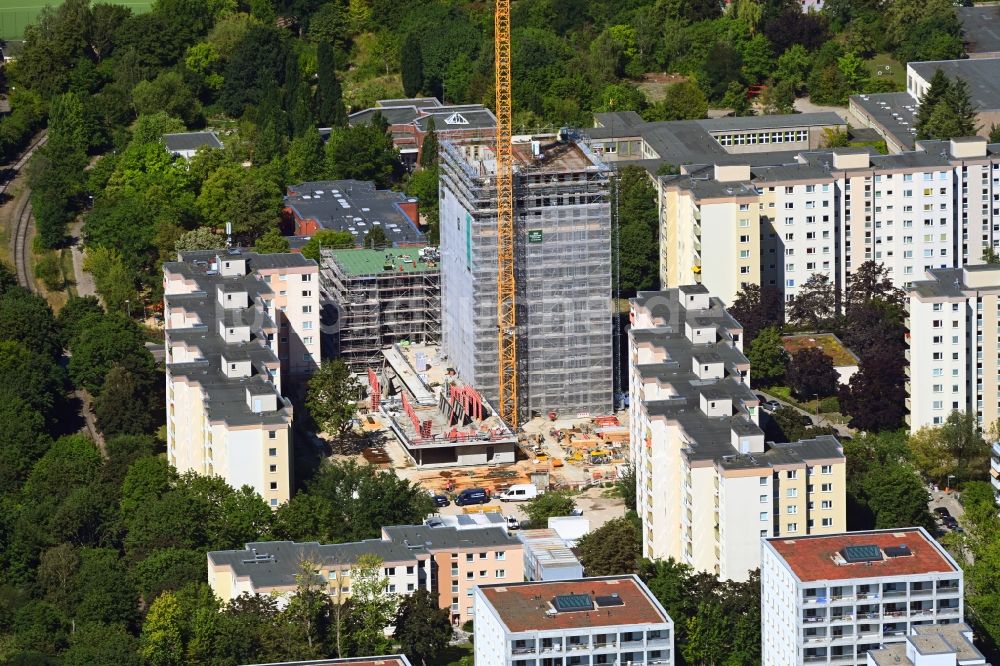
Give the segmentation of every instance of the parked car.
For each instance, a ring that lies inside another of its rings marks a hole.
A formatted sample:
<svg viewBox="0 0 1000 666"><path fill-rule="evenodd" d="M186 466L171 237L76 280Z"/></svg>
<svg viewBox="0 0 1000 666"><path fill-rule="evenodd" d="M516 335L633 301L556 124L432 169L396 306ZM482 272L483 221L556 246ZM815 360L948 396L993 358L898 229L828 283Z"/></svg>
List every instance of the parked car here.
<svg viewBox="0 0 1000 666"><path fill-rule="evenodd" d="M762 403L762 408L769 411L773 412L777 410L782 406L777 400L770 399L772 400L767 400Z"/></svg>
<svg viewBox="0 0 1000 666"><path fill-rule="evenodd" d="M446 495L440 494L436 494L432 496L432 500L436 507L448 507L451 503L449 499Z"/></svg>
<svg viewBox="0 0 1000 666"><path fill-rule="evenodd" d="M489 503L490 499L484 488L472 488L461 491L455 498L455 504L458 506L463 506Z"/></svg>
<svg viewBox="0 0 1000 666"><path fill-rule="evenodd" d="M949 518L953 518L949 510L945 507L937 507L933 509L934 513L943 520L947 520Z"/></svg>
<svg viewBox="0 0 1000 666"><path fill-rule="evenodd" d="M507 529L512 531L520 529L520 523L515 517L511 516L505 516L505 518Z"/></svg>
<svg viewBox="0 0 1000 666"><path fill-rule="evenodd" d="M538 491L535 485L531 484L516 484L511 486L498 496L501 502L518 501L525 501L533 499L538 496Z"/></svg>

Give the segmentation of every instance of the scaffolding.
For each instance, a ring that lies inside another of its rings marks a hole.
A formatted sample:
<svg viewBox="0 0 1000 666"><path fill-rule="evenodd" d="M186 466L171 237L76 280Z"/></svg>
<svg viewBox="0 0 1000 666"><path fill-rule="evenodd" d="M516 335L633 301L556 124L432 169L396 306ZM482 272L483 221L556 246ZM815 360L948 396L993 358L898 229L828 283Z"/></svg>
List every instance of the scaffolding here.
<svg viewBox="0 0 1000 666"><path fill-rule="evenodd" d="M432 247L421 250L369 250L363 249L323 250L320 276L324 291L328 293L337 311L337 320L334 326L334 351L354 372L363 373L367 368L380 366L382 350L403 341L427 344L439 344L441 332L440 311L440 274L436 252Z"/></svg>
<svg viewBox="0 0 1000 666"><path fill-rule="evenodd" d="M566 415L607 413L612 407L612 354L610 169L576 138L565 134L519 138L514 144L515 247L519 396L522 419L552 411ZM442 294L444 350L452 364L492 400L497 399L498 376L497 303L496 162L488 140L463 140L441 143L441 204Z"/></svg>

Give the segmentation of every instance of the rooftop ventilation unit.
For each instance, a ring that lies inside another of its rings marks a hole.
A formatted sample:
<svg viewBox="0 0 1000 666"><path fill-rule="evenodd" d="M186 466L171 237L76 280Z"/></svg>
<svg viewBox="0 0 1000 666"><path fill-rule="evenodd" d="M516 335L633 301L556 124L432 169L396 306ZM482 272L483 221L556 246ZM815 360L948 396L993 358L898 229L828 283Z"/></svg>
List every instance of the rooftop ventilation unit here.
<svg viewBox="0 0 1000 666"><path fill-rule="evenodd" d="M597 596L595 600L597 607L605 607L624 606L624 600L620 597L618 593L613 593L610 595Z"/></svg>
<svg viewBox="0 0 1000 666"><path fill-rule="evenodd" d="M903 545L888 547L884 549L885 556L889 558L906 557L914 555L911 550L907 545L903 544Z"/></svg>

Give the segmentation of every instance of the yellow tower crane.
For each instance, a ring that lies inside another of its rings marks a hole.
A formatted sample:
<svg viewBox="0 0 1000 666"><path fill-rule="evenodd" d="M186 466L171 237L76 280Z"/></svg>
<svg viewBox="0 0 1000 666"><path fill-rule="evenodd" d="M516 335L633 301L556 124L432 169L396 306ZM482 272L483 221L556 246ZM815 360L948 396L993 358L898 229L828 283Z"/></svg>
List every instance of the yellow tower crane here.
<svg viewBox="0 0 1000 666"><path fill-rule="evenodd" d="M496 133L496 176L498 260L497 295L499 398L500 417L512 428L517 428L519 417L517 355L514 198L513 193L512 118L510 22L510 0L495 0L495 75L497 128Z"/></svg>

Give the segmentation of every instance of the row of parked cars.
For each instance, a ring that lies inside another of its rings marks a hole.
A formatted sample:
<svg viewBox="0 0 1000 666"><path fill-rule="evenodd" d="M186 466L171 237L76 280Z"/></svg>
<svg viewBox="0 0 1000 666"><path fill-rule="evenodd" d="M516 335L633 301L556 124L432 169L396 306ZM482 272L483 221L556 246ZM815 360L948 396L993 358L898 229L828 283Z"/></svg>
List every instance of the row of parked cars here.
<svg viewBox="0 0 1000 666"><path fill-rule="evenodd" d="M933 512L943 525L950 530L955 531L962 531L957 520L946 507L935 507Z"/></svg>
<svg viewBox="0 0 1000 666"><path fill-rule="evenodd" d="M532 484L516 484L511 486L496 497L502 502L517 501L525 501L536 498L539 490ZM460 491L454 498L455 506L465 506L489 503L493 499L484 488L472 488ZM451 501L447 495L441 494L436 494L431 497L437 507L445 507L450 505Z"/></svg>

